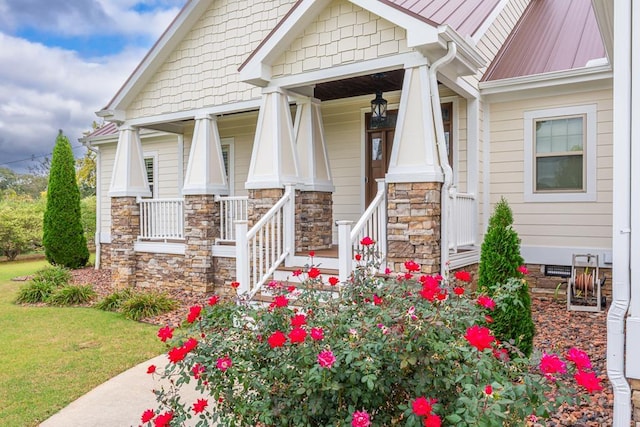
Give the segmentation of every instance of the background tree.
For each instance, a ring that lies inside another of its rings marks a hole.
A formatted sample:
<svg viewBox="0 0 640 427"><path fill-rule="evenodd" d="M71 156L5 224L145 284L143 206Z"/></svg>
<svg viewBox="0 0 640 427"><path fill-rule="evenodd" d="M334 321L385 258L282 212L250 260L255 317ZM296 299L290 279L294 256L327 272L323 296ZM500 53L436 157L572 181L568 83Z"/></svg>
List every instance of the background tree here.
<svg viewBox="0 0 640 427"><path fill-rule="evenodd" d="M10 260L14 260L19 254L39 249L42 242L42 220L44 208L44 204L41 199L34 201L27 196L11 195L0 201L0 252Z"/></svg>
<svg viewBox="0 0 640 427"><path fill-rule="evenodd" d="M533 348L534 325L531 312L531 301L528 284L523 279L519 267L523 265L524 261L520 253L520 240L518 234L513 228L513 214L506 200L502 198L496 205L493 213L489 220L489 225L481 249L478 285L479 291L487 294L495 299L497 303L496 309L492 316L494 321L491 325L492 330L498 339L504 342L509 342L514 345L528 357Z"/></svg>
<svg viewBox="0 0 640 427"><path fill-rule="evenodd" d="M78 268L84 266L88 262L89 256L86 239L81 221L80 195L76 180L74 156L68 138L59 131L52 157L47 196L47 202L43 227L44 232L43 241L46 259L54 265L60 265L70 268Z"/></svg>
<svg viewBox="0 0 640 427"><path fill-rule="evenodd" d="M96 195L96 154L92 151L88 149L83 157L76 160L78 186L80 191L81 197L84 198Z"/></svg>

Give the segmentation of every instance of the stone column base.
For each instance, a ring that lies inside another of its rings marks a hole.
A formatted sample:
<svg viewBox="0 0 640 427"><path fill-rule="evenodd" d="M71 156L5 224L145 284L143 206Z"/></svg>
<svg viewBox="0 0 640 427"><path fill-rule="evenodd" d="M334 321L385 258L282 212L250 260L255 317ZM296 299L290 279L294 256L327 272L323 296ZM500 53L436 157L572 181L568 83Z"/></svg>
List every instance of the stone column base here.
<svg viewBox="0 0 640 427"><path fill-rule="evenodd" d="M218 229L220 223L218 205L214 200L214 195L185 195L184 200L185 230L185 268L184 275L186 279L186 283L194 292L212 292L214 287L214 273L212 253L211 249L219 230Z"/></svg>
<svg viewBox="0 0 640 427"><path fill-rule="evenodd" d="M284 194L284 189L278 188L272 189L256 189L248 191L248 227L250 228L257 222L281 199Z"/></svg>
<svg viewBox="0 0 640 427"><path fill-rule="evenodd" d="M332 206L332 192L308 191L296 191L295 208L295 228L296 252L306 252L312 250L330 249L333 235L332 223L333 219Z"/></svg>
<svg viewBox="0 0 640 427"><path fill-rule="evenodd" d="M111 200L111 231L110 260L112 275L112 282L116 288L120 288L131 287L135 285L136 265L134 245L140 230L140 215L139 206L136 201L136 197L113 197Z"/></svg>
<svg viewBox="0 0 640 427"><path fill-rule="evenodd" d="M440 267L441 189L442 183L421 183L388 183L387 194L388 205L387 209L388 221L387 230L388 238L387 259L388 267L393 271L398 272L403 271L403 264L408 260L412 260L421 265L421 273L432 274L439 273Z"/></svg>
<svg viewBox="0 0 640 427"><path fill-rule="evenodd" d="M633 418L632 418L635 422L635 427L640 427L640 380L636 379L630 379L630 384L632 392L632 411Z"/></svg>

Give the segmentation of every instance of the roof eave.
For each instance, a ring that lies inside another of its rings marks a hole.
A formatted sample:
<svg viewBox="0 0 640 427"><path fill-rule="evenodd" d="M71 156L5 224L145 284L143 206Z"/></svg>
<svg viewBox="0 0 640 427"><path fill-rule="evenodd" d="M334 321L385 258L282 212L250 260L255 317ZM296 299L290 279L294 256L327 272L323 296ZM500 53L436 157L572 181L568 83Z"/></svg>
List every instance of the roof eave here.
<svg viewBox="0 0 640 427"><path fill-rule="evenodd" d="M534 91L537 97L556 94L559 86L564 86L570 90L595 90L596 82L602 82L604 87L610 86L613 78L612 68L610 64L588 67L516 77L498 80L479 82L481 96L486 99L492 101L506 100L529 91Z"/></svg>

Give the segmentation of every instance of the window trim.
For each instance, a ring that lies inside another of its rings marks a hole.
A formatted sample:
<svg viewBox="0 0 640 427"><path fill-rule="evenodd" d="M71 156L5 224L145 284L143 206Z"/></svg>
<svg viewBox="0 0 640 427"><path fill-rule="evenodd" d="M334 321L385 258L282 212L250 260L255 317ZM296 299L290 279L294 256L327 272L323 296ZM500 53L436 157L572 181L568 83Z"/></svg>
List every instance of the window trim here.
<svg viewBox="0 0 640 427"><path fill-rule="evenodd" d="M158 153L159 152L155 151L150 152L143 152L143 162L148 159L152 159L153 171L153 189L152 193L151 198L155 199L158 198ZM146 164L145 162L145 177L147 177Z"/></svg>
<svg viewBox="0 0 640 427"><path fill-rule="evenodd" d="M524 113L524 202L577 202L596 201L597 165L596 156L597 146L597 108L595 104L528 111ZM585 189L580 191L562 190L539 192L534 192L534 170L536 158L534 149L535 141L535 128L534 124L537 120L546 119L551 120L583 115L585 121L584 126L585 131L583 149L583 155L585 183Z"/></svg>

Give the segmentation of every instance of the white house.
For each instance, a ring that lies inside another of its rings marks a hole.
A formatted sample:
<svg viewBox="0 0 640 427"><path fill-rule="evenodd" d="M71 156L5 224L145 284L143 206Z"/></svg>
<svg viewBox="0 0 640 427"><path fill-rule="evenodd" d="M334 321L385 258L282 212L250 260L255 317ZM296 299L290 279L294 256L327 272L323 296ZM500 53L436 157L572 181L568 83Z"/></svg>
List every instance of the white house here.
<svg viewBox="0 0 640 427"><path fill-rule="evenodd" d="M616 390L616 423L629 425L631 395L627 377L640 378L640 372L623 361L638 358L633 345L640 337L640 294L629 300L629 246L631 182L631 130L630 66L631 0L615 0L615 16L629 22L613 25L614 5L608 0L258 0L190 0L120 90L98 114L110 123L84 140L99 152L97 260L120 285L181 287L206 293L238 279L241 291L254 295L277 268L305 265L307 251L316 251L318 260L344 277L350 272L353 249L365 234L376 239L389 267L397 271L406 259L415 259L427 273L476 265L491 206L504 196L512 208L524 258L534 274L534 287L557 282L556 274L572 264L572 254L598 254L599 266L612 279L617 339L611 333L610 376ZM613 28L628 28L626 41L614 43ZM630 339L625 360L624 335L627 321ZM625 319L630 300L632 317Z"/></svg>

